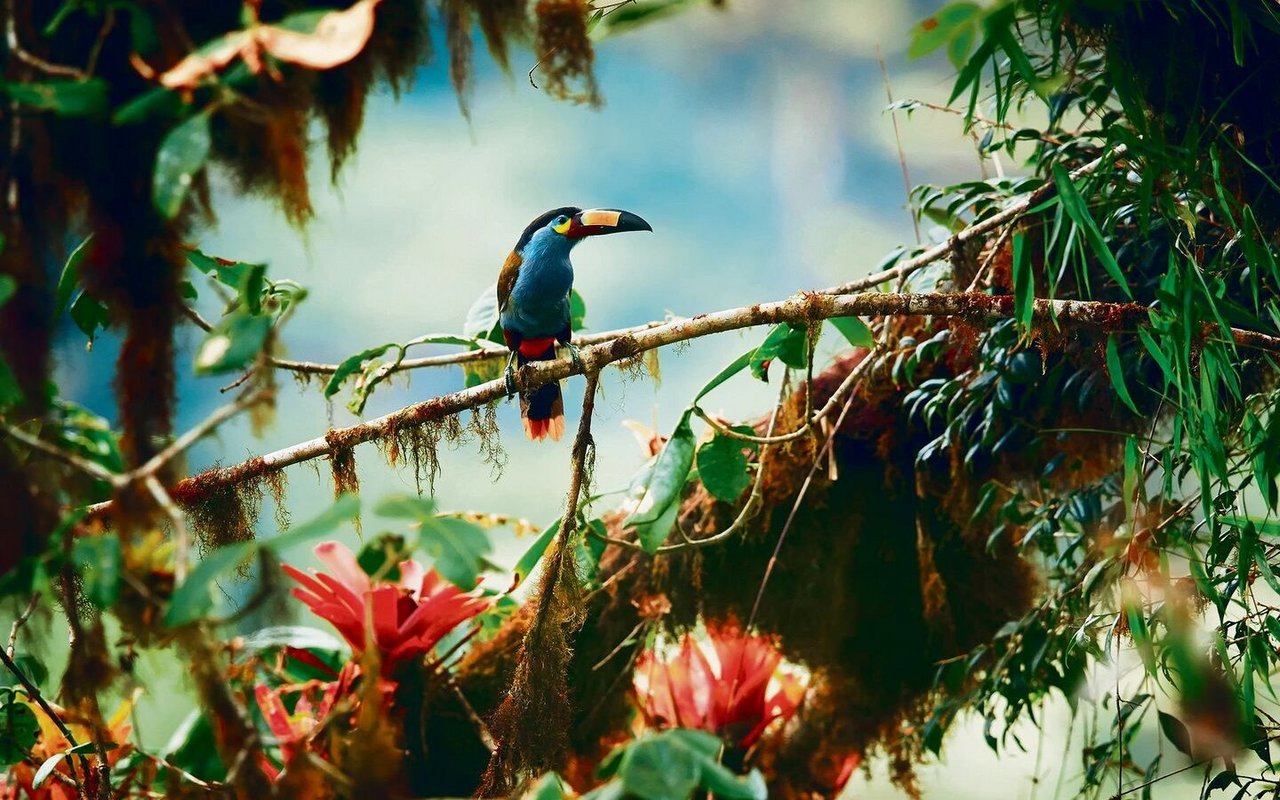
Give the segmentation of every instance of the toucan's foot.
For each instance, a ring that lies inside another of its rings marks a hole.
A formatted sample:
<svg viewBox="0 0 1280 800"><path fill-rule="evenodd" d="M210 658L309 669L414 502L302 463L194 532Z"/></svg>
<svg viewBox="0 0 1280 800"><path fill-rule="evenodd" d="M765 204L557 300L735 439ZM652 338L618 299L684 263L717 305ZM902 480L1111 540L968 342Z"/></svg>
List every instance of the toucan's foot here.
<svg viewBox="0 0 1280 800"><path fill-rule="evenodd" d="M571 361L575 369L579 372L583 372L584 370L578 347L570 343L566 345Z"/></svg>
<svg viewBox="0 0 1280 800"><path fill-rule="evenodd" d="M505 386L508 398L517 393L515 380L516 374L516 368L513 357L508 363L505 372Z"/></svg>

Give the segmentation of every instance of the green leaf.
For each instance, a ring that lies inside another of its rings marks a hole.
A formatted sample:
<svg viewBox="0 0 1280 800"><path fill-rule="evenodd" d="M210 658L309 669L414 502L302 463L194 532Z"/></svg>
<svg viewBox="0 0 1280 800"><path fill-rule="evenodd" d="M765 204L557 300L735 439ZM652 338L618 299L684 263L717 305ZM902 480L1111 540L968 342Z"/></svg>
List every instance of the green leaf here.
<svg viewBox="0 0 1280 800"><path fill-rule="evenodd" d="M357 564L369 576L380 576L391 581L398 581L402 576L398 565L411 556L411 549L402 535L387 532L381 534L364 544L356 555Z"/></svg>
<svg viewBox="0 0 1280 800"><path fill-rule="evenodd" d="M5 275L0 275L0 307L9 301L16 292L17 288L17 283L11 276Z"/></svg>
<svg viewBox="0 0 1280 800"><path fill-rule="evenodd" d="M872 348L875 343L874 337L869 327L861 318L854 316L829 318L829 321L844 337L854 347Z"/></svg>
<svg viewBox="0 0 1280 800"><path fill-rule="evenodd" d="M80 266L88 254L92 235L84 239L72 252L66 260L55 291L55 305L54 318L60 317L67 310L71 302L71 297L81 280L79 272Z"/></svg>
<svg viewBox="0 0 1280 800"><path fill-rule="evenodd" d="M421 520L432 516L436 513L434 501L430 498L404 494L396 494L384 498L374 507L374 513L379 516L394 519Z"/></svg>
<svg viewBox="0 0 1280 800"><path fill-rule="evenodd" d="M1026 252L1025 243L1025 235L1021 232L1015 232L1012 237L1012 272L1015 318L1020 329L1024 332L1030 331L1034 313L1035 284L1031 266L1031 261Z"/></svg>
<svg viewBox="0 0 1280 800"><path fill-rule="evenodd" d="M213 607L213 596L212 591L217 579L256 554L258 545L256 541L244 541L222 546L210 551L175 590L165 614L164 620L166 627L176 627L195 622L207 615Z"/></svg>
<svg viewBox="0 0 1280 800"><path fill-rule="evenodd" d="M117 601L122 579L122 553L118 537L112 534L77 538L73 550L73 561L79 575L85 597L99 609L108 609Z"/></svg>
<svg viewBox="0 0 1280 800"><path fill-rule="evenodd" d="M113 113L111 119L114 126L122 126L140 123L156 118L169 119L178 117L185 104L181 94L162 86L157 86L139 94L117 108Z"/></svg>
<svg viewBox="0 0 1280 800"><path fill-rule="evenodd" d="M669 735L643 738L631 745L619 766L618 774L627 793L643 800L676 800L690 797L701 783L702 767L700 754ZM680 731L684 733L696 733L692 731ZM720 747L717 739L715 746Z"/></svg>
<svg viewBox="0 0 1280 800"><path fill-rule="evenodd" d="M165 760L203 780L210 781L221 781L226 775L227 770L218 753L217 743L212 724L202 709L195 709L188 714L173 733L162 751Z"/></svg>
<svg viewBox="0 0 1280 800"><path fill-rule="evenodd" d="M562 800L566 797L574 796L571 791L567 795L561 778L554 772L548 772L541 777L520 796L522 800Z"/></svg>
<svg viewBox="0 0 1280 800"><path fill-rule="evenodd" d="M977 4L969 2L959 2L946 5L936 13L926 18L912 28L910 44L907 51L908 57L913 59L921 57L951 41L966 31L972 35L982 11Z"/></svg>
<svg viewBox="0 0 1280 800"><path fill-rule="evenodd" d="M39 734L39 723L32 709L24 703L19 701L10 692L8 702L0 706L0 765L10 765L23 761L36 742Z"/></svg>
<svg viewBox="0 0 1280 800"><path fill-rule="evenodd" d="M196 374L214 374L240 369L255 359L263 349L272 325L270 317L263 315L251 315L240 307L222 318L200 345L195 358Z"/></svg>
<svg viewBox="0 0 1280 800"><path fill-rule="evenodd" d="M72 304L70 308L69 315L80 331L92 342L99 329L105 329L109 326L110 318L106 308L100 301L83 291Z"/></svg>
<svg viewBox="0 0 1280 800"><path fill-rule="evenodd" d="M679 420L675 430L658 456L647 482L645 493L636 509L624 522L624 526L637 529L641 545L650 553L655 553L669 533L675 518L669 511L676 508L694 461L696 443L690 424L691 410L686 410Z"/></svg>
<svg viewBox="0 0 1280 800"><path fill-rule="evenodd" d="M188 192L194 183L196 176L204 167L209 155L211 146L211 111L205 110L184 121L170 131L161 143L154 172L152 196L155 209L166 219L173 219L180 213Z"/></svg>
<svg viewBox="0 0 1280 800"><path fill-rule="evenodd" d="M14 663L26 678L38 688L43 688L49 677L49 672L48 668L41 659L29 653L19 652L13 658Z"/></svg>
<svg viewBox="0 0 1280 800"><path fill-rule="evenodd" d="M497 285L490 286L477 298L468 311L463 326L463 333L467 336L479 339L487 339L501 344L505 344L499 325L499 314L497 296Z"/></svg>
<svg viewBox="0 0 1280 800"><path fill-rule="evenodd" d="M807 366L808 349L807 328L786 323L782 323L774 327L766 337L763 343L754 351L749 362L752 375L763 381L767 381L767 370L773 359L778 358L792 368L803 368Z"/></svg>
<svg viewBox="0 0 1280 800"><path fill-rule="evenodd" d="M288 531L260 541L260 547L279 553L285 549L308 543L321 536L329 533L357 516L360 510L360 500L358 495L353 493L342 493L329 508L305 522L291 527Z"/></svg>
<svg viewBox="0 0 1280 800"><path fill-rule="evenodd" d="M736 502L751 483L747 458L744 452L745 443L741 440L722 434L718 435L698 448L696 458L699 478L708 491L719 500L726 502Z"/></svg>
<svg viewBox="0 0 1280 800"><path fill-rule="evenodd" d="M1134 298L1123 273L1100 230L1090 214L1087 205L1077 190L1066 171L1061 165L1055 164L1052 169L1063 207L1079 227L1084 230L1086 239L1105 270L1129 298Z"/></svg>
<svg viewBox="0 0 1280 800"><path fill-rule="evenodd" d="M724 368L705 385L692 400L694 405L705 396L733 376L748 366L751 362L757 350L753 348L740 356Z"/></svg>
<svg viewBox="0 0 1280 800"><path fill-rule="evenodd" d="M1191 755L1191 747L1189 733L1186 727L1177 717L1162 711L1158 711L1158 719L1161 730L1166 738L1183 754Z"/></svg>
<svg viewBox="0 0 1280 800"><path fill-rule="evenodd" d="M383 517L414 520L418 526L419 544L434 560L434 566L443 577L461 588L469 590L475 587L479 575L489 564L487 556L492 549L492 544L484 530L477 525L455 517L440 516L436 513L434 504L430 499L409 495L396 495L384 499L375 508L375 513Z"/></svg>
<svg viewBox="0 0 1280 800"><path fill-rule="evenodd" d="M1126 406L1136 415L1141 415L1132 398L1126 385L1123 367L1119 354L1115 335L1110 335L1106 347L1106 360L1107 368L1112 385L1117 395Z"/></svg>
<svg viewBox="0 0 1280 800"><path fill-rule="evenodd" d="M556 520L553 524L543 531L522 556L513 569L515 586L519 585L532 574L532 573L559 531L560 520Z"/></svg>
<svg viewBox="0 0 1280 800"><path fill-rule="evenodd" d="M619 6L611 13L606 16L602 16L592 28L596 36L611 36L657 20L690 4L688 0L637 0L625 5Z"/></svg>
<svg viewBox="0 0 1280 800"><path fill-rule="evenodd" d="M53 112L62 116L91 116L104 110L107 106L107 83L99 77L86 80L55 80L27 83L6 82L0 81L0 88L14 101L34 109Z"/></svg>
<svg viewBox="0 0 1280 800"><path fill-rule="evenodd" d="M492 549L492 544L483 528L473 523L454 517L432 516L423 520L419 531L421 547L434 558L434 566L443 577L463 589L468 590L475 588L480 574L489 563L487 557Z"/></svg>
<svg viewBox="0 0 1280 800"><path fill-rule="evenodd" d="M585 319L586 309L585 302L576 289L570 289L570 309L571 331L578 331L585 328Z"/></svg>
<svg viewBox="0 0 1280 800"><path fill-rule="evenodd" d="M765 800L767 792L763 778L755 769L744 781L718 762L723 743L718 737L700 730L674 729L655 734L647 734L613 752L601 766L601 776L606 777L616 775L625 795L646 800L680 800L691 797L698 788L728 800Z"/></svg>
<svg viewBox="0 0 1280 800"><path fill-rule="evenodd" d="M340 390L343 382L349 377L361 372L366 361L381 356L391 348L396 347L396 343L388 343L383 345L369 348L347 358L338 364L336 370L324 387L323 393L326 398L332 397Z"/></svg>
<svg viewBox="0 0 1280 800"><path fill-rule="evenodd" d="M607 535L607 528L603 520L593 519L587 523L580 536L574 537L573 547L579 575L585 588L594 589L599 587L599 563L608 543L603 537Z"/></svg>
<svg viewBox="0 0 1280 800"><path fill-rule="evenodd" d="M15 375L4 361L0 358L0 409L11 407L23 401L24 395Z"/></svg>

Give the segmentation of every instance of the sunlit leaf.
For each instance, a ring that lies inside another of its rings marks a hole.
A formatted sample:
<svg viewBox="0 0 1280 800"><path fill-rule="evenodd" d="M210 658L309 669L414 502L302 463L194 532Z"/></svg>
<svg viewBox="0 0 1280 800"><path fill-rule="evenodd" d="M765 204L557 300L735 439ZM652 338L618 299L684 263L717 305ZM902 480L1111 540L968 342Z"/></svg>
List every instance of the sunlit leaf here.
<svg viewBox="0 0 1280 800"><path fill-rule="evenodd" d="M773 328L759 347L753 352L749 363L752 374L759 380L768 381L767 370L773 359L778 358L789 367L798 368L806 368L808 361L808 329L803 326L797 326L790 323L782 323Z"/></svg>
<svg viewBox="0 0 1280 800"><path fill-rule="evenodd" d="M829 321L844 337L854 347L871 348L875 343L874 337L869 327L861 318L854 316L829 318Z"/></svg>
<svg viewBox="0 0 1280 800"><path fill-rule="evenodd" d="M725 502L736 502L751 482L743 441L724 434L718 435L698 448L696 458L699 478L708 491L716 498Z"/></svg>
<svg viewBox="0 0 1280 800"><path fill-rule="evenodd" d="M694 461L696 443L690 424L691 410L686 410L658 457L648 478L645 494L636 509L624 522L624 527L636 529L642 546L653 554L665 540L675 521L674 509L678 508L678 503Z"/></svg>
<svg viewBox="0 0 1280 800"><path fill-rule="evenodd" d="M85 80L52 80L26 83L0 81L0 89L14 101L29 108L44 111L50 111L62 116L91 116L104 111L107 106L107 83L99 77Z"/></svg>
<svg viewBox="0 0 1280 800"><path fill-rule="evenodd" d="M204 167L209 155L212 142L210 121L212 113L205 111L196 114L178 125L166 135L159 148L153 178L153 202L158 212L167 219L178 217L189 191L194 184L196 176Z"/></svg>
<svg viewBox="0 0 1280 800"><path fill-rule="evenodd" d="M243 368L257 357L263 348L271 328L271 319L263 315L253 315L242 309L237 309L221 319L208 334L197 350L195 365L198 374L214 374Z"/></svg>

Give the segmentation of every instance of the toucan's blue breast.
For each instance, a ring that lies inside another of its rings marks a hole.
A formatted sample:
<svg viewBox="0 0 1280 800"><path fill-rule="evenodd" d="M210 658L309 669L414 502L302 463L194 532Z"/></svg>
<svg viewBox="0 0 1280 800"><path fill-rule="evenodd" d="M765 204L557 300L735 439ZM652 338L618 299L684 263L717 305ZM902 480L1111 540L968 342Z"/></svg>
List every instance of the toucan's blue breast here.
<svg viewBox="0 0 1280 800"><path fill-rule="evenodd" d="M573 280L573 272L569 257L574 242L548 228L544 228L533 235L520 252L522 260L516 280L506 307L501 316L502 328L517 331L523 338L534 338L556 336L569 326L570 316L569 295Z"/></svg>

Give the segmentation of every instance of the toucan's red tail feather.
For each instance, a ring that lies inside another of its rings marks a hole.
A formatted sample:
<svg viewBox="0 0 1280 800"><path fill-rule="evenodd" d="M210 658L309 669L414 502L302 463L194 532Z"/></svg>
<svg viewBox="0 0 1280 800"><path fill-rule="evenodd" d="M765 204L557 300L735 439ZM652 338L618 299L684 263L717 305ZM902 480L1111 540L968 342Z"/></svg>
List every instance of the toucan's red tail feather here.
<svg viewBox="0 0 1280 800"><path fill-rule="evenodd" d="M553 382L521 395L521 413L524 430L529 439L537 441L548 437L555 441L560 441L565 428L562 397L559 382ZM522 365L531 361L555 359L555 338L522 341L517 350L517 362Z"/></svg>

